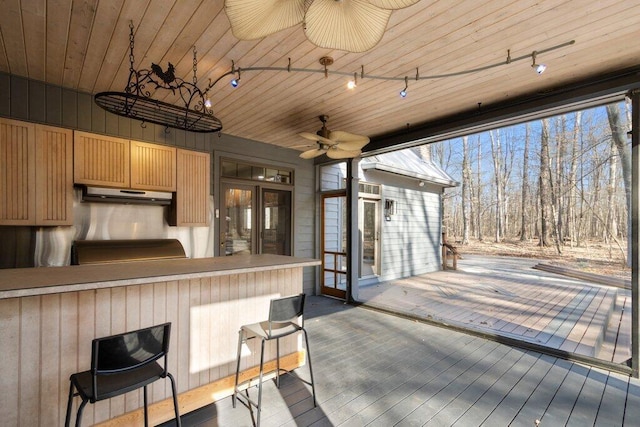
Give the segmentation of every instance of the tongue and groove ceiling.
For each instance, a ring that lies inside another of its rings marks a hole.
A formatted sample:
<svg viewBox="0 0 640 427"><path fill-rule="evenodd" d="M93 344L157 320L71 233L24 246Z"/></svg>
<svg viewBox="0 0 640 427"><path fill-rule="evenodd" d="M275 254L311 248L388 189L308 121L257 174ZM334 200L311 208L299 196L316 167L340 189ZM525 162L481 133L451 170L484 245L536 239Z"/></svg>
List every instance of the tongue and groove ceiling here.
<svg viewBox="0 0 640 427"><path fill-rule="evenodd" d="M374 137L469 110L478 104L487 105L568 85L574 82L640 65L640 2L625 0L487 0L422 0L412 6L393 12L381 42L368 52L355 53L319 48L308 41L299 25L258 40L240 41L232 33L222 0L73 0L2 0L0 23L0 71L84 92L123 91L129 74L129 22L135 26L135 69L150 68L152 62L166 68L171 61L179 77L193 81L193 46L198 51L197 78L202 87L234 67L288 67L321 70L320 57L329 56L335 60L328 70L358 75L357 89L346 90L347 75L277 71L242 72L240 86L232 89L227 76L214 87L211 98L214 114L223 121L223 133L302 151L306 141L296 135L301 132L314 132L320 128L319 114L329 115L328 127ZM539 76L531 69L531 58L506 64L508 50L513 59L574 40L574 44L537 55L537 61L548 65L545 73ZM466 71L501 62L505 65L471 73L432 79L423 77ZM398 95L408 76L408 94L404 99ZM400 79L399 81L366 78L366 74ZM159 94L160 100L174 101Z"/></svg>

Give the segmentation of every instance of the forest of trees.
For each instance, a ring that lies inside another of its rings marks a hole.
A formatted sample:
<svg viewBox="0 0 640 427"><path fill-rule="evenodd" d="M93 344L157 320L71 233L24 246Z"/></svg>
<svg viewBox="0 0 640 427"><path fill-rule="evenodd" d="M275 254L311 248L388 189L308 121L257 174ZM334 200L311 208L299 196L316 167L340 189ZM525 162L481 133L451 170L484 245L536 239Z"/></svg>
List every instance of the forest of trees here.
<svg viewBox="0 0 640 427"><path fill-rule="evenodd" d="M431 157L461 184L457 187L447 190L444 197L444 228L450 239L465 244L471 239L499 242L506 240L534 240L540 245L554 247L560 254L567 245L581 246L593 240L606 242L626 256L626 241L629 229L628 213L630 204L631 166L630 139L627 135L631 122L631 103L623 102L566 114L450 140L431 145Z"/></svg>

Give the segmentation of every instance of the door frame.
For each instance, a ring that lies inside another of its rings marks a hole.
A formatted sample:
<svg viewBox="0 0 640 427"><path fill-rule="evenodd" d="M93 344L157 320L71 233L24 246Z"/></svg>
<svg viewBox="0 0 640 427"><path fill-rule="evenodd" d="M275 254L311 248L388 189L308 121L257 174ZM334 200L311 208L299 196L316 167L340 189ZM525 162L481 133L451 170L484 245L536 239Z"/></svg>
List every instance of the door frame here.
<svg viewBox="0 0 640 427"><path fill-rule="evenodd" d="M320 240L321 256L321 261L320 290L321 294L330 296L346 300L347 294L347 287L343 290L336 287L325 286L325 274L329 273L334 275L334 283L338 283L340 276L344 276L344 282L347 283L347 264L348 260L346 247L344 251L329 251L325 250L325 200L331 198L337 198L341 197L345 199L345 204L347 201L347 194L346 190L342 190L334 192L321 194L320 200L321 204L320 230L321 242ZM326 264L327 256L333 257L333 262L334 268L328 268ZM337 269L335 266L339 264L342 265L344 269ZM342 257L341 262L338 262L340 257Z"/></svg>
<svg viewBox="0 0 640 427"><path fill-rule="evenodd" d="M375 277L380 275L381 251L381 199L373 197L359 197L359 231L361 235L359 241L360 248L358 252L359 254L359 278L366 278ZM375 220L374 229L374 264L372 274L367 275L363 275L364 243L365 238L364 233L365 212L364 203L370 203L374 204Z"/></svg>

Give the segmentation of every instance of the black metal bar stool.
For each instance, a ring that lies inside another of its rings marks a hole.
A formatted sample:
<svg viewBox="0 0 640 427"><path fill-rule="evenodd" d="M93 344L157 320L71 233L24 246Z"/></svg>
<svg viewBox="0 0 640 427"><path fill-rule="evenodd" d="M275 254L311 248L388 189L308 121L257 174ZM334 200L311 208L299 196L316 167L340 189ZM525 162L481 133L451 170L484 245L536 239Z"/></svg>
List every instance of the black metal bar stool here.
<svg viewBox="0 0 640 427"><path fill-rule="evenodd" d="M304 327L304 310L305 294L302 293L298 295L271 300L268 320L258 323L240 326L239 334L234 393L232 397L232 404L235 409L237 399L251 410L253 415L252 407L257 408L256 427L260 425L261 402L262 398L262 386L264 371L264 351L266 342L275 339L276 343L276 387L280 387L280 371L287 373L291 372L280 368L279 357L279 339L295 333L300 332L304 333L307 360L309 365L310 381L298 378L305 383L311 386L314 406L317 406L309 346L307 333ZM258 398L256 402L249 397L248 385L246 391L246 397L239 393L239 375L242 344L251 338L261 338L261 348L258 390Z"/></svg>
<svg viewBox="0 0 640 427"><path fill-rule="evenodd" d="M70 388L65 421L65 426L69 427L74 396L80 396L82 400L77 412L76 421L77 427L81 425L82 412L87 403L92 403L114 397L144 387L144 414L145 426L148 426L147 395L147 385L160 379L168 377L171 382L175 415L178 427L181 425L174 377L167 370L167 353L168 355L171 322L159 325L102 338L97 338L92 341L91 370L71 374L70 379ZM156 361L164 357L163 367Z"/></svg>

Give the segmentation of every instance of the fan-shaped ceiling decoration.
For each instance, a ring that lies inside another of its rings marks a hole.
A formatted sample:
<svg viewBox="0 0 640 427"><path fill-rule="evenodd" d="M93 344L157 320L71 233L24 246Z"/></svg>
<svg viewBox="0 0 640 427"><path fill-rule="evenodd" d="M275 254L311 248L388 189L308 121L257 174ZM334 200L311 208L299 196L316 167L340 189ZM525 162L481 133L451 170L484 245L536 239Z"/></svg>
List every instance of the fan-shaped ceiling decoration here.
<svg viewBox="0 0 640 427"><path fill-rule="evenodd" d="M415 4L420 0L225 0L225 8L234 36L242 40L258 39L296 25L303 23L305 34L312 43L322 48L337 49L352 52L364 52L374 47L382 38L392 11Z"/></svg>
<svg viewBox="0 0 640 427"><path fill-rule="evenodd" d="M300 133L299 136L316 142L317 146L300 154L300 158L309 159L325 154L330 158L335 159L353 158L359 156L363 147L369 143L369 138L365 136L342 131L331 131L327 129L326 124L328 116L322 114L319 118L323 124L321 129L315 134L307 132Z"/></svg>

